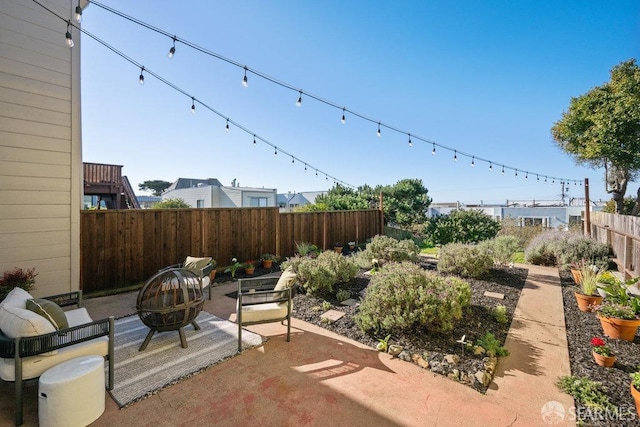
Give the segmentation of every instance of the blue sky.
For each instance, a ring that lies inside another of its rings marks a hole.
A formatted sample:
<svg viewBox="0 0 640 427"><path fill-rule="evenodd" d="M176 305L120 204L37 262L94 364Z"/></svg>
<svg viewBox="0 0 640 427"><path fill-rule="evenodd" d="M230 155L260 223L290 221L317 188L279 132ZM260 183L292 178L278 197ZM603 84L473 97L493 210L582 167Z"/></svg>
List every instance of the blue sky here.
<svg viewBox="0 0 640 427"><path fill-rule="evenodd" d="M242 87L243 69L177 43L174 59L166 58L172 39L118 17L93 4L83 14L82 27L189 94L181 94L146 73L145 85L138 84L139 69L85 35L82 39L82 93L83 161L120 164L134 187L147 179L216 178L228 186L234 178L243 186L276 188L279 193L326 190L335 184L331 176L351 185L391 185L404 178L421 179L435 202L502 203L506 200L559 199L561 185L544 184L544 176L581 180L589 177L592 199L610 199L604 190L603 171L580 167L551 141L550 130L574 97L608 81L610 68L640 54L640 4L637 0L540 2L536 1L242 1L101 0L106 5L303 91L303 105L295 107L299 94L248 72L249 87ZM345 125L341 123L342 110L304 96L305 92L347 109ZM191 113L191 95L222 114L221 118L196 103L196 114ZM584 197L584 187L570 184L569 197ZM401 132L382 127L382 137L376 137L377 120ZM225 132L226 117L248 130L249 134L233 125ZM437 142L436 155L431 154L433 146L417 138ZM278 155L261 138L280 148ZM628 195L635 194L638 183L629 186ZM374 123L354 116L349 110L371 119ZM463 154L493 162L493 171L488 163ZM414 136L409 147L408 133ZM501 165L508 167L502 176Z"/></svg>

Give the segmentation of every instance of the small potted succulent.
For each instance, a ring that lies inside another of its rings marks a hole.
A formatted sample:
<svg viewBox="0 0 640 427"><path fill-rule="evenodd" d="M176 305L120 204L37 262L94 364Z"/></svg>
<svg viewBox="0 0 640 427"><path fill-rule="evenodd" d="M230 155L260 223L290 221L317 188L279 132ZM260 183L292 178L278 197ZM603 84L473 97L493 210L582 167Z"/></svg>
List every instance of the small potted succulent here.
<svg viewBox="0 0 640 427"><path fill-rule="evenodd" d="M592 350L592 354L596 363L601 366L606 367L611 367L615 364L616 357L613 352L603 339L598 337L593 337L590 341L593 347Z"/></svg>
<svg viewBox="0 0 640 427"><path fill-rule="evenodd" d="M245 274L250 275L254 274L255 268L255 262L252 260L247 260L243 265L245 273Z"/></svg>
<svg viewBox="0 0 640 427"><path fill-rule="evenodd" d="M262 267L266 269L268 269L272 268L272 266L273 262L278 260L280 258L276 256L276 255L268 253L266 253L261 256L262 263Z"/></svg>

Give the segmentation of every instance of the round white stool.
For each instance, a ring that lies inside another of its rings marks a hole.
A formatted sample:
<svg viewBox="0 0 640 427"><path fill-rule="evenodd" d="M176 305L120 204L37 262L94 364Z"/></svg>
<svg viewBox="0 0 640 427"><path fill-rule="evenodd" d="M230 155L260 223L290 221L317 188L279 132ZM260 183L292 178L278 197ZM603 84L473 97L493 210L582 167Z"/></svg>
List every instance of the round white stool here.
<svg viewBox="0 0 640 427"><path fill-rule="evenodd" d="M66 361L51 368L41 375L39 381L38 417L40 426L87 426L100 417L105 409L105 383L104 358L100 356L83 356Z"/></svg>

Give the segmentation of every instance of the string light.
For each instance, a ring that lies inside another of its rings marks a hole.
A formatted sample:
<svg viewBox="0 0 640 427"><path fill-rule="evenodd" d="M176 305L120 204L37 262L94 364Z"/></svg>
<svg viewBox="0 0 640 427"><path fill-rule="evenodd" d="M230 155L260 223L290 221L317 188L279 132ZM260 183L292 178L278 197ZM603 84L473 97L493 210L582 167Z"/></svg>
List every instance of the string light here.
<svg viewBox="0 0 640 427"><path fill-rule="evenodd" d="M173 44L169 51L168 56L169 59L172 59L174 55L176 50L175 47L176 40L176 36L175 36L171 39L173 40Z"/></svg>
<svg viewBox="0 0 640 427"><path fill-rule="evenodd" d="M502 165L502 169L501 173L503 176L505 172L504 168L504 165Z"/></svg>
<svg viewBox="0 0 640 427"><path fill-rule="evenodd" d="M515 169L515 174L516 178L518 175L518 171L519 170Z"/></svg>
<svg viewBox="0 0 640 427"><path fill-rule="evenodd" d="M67 30L65 35L66 39L66 45L70 48L74 47L74 42L70 31L71 23L72 22L68 21L67 26Z"/></svg>
<svg viewBox="0 0 640 427"><path fill-rule="evenodd" d="M489 162L489 170L490 170L494 169L492 167L492 162Z"/></svg>
<svg viewBox="0 0 640 427"><path fill-rule="evenodd" d="M225 129L228 134L230 131L229 123L229 119L227 118L226 120L226 124Z"/></svg>
<svg viewBox="0 0 640 427"><path fill-rule="evenodd" d="M318 171L316 168L315 173L316 178L318 175Z"/></svg>
<svg viewBox="0 0 640 427"><path fill-rule="evenodd" d="M194 115L195 113L195 101L194 97L190 98L192 99L192 102L191 111Z"/></svg>
<svg viewBox="0 0 640 427"><path fill-rule="evenodd" d="M82 13L83 11L80 5L80 0L78 2L78 4L75 9L75 19L77 23L81 23L82 19Z"/></svg>
<svg viewBox="0 0 640 427"><path fill-rule="evenodd" d="M154 31L172 39L173 45L168 57L172 57L175 52L175 42L178 41L200 52L238 67L245 69L245 76L248 67L238 62L211 51L186 40L180 39L175 35L146 23L93 0L90 0L93 4L132 22L144 27L149 30ZM285 82L274 79L262 73L252 70L252 73L273 83L291 90L296 90L300 93L296 105L301 107L303 91ZM320 97L308 94L309 97L334 108L343 108L343 115L347 107L340 107L335 103L325 100ZM372 119L360 114L354 114L358 117L364 120L370 121L376 123ZM45 6L41 4L36 0L32 0L50 12L56 14ZM396 128L387 126L392 130L406 134L408 133ZM382 123L378 121L378 136L381 136L380 128ZM414 135L418 140L422 140L428 143L432 142ZM577 186L578 180L568 180L568 182L575 181ZM432 154L435 154L435 142ZM452 149L441 145L441 147L451 150ZM462 153L467 156L471 156L470 154ZM488 161L488 160L479 158L479 160Z"/></svg>
<svg viewBox="0 0 640 427"><path fill-rule="evenodd" d="M434 155L436 154L436 150L435 143L433 143L433 146L431 154Z"/></svg>
<svg viewBox="0 0 640 427"><path fill-rule="evenodd" d="M457 150L454 150L454 155L453 160L456 161L457 161Z"/></svg>
<svg viewBox="0 0 640 427"><path fill-rule="evenodd" d="M409 147L412 147L411 135L409 132L408 137L408 141Z"/></svg>
<svg viewBox="0 0 640 427"><path fill-rule="evenodd" d="M471 167L475 167L475 157L473 156L472 158Z"/></svg>
<svg viewBox="0 0 640 427"><path fill-rule="evenodd" d="M144 77L143 73L144 71L144 67L145 66L141 67L141 73L140 71L139 81L140 85L143 85L144 83Z"/></svg>
<svg viewBox="0 0 640 427"><path fill-rule="evenodd" d="M525 176L525 180L528 180L528 172L526 172Z"/></svg>
<svg viewBox="0 0 640 427"><path fill-rule="evenodd" d="M293 166L295 162L294 159L293 155L291 158L291 165Z"/></svg>
<svg viewBox="0 0 640 427"><path fill-rule="evenodd" d="M377 135L379 137L381 137L381 133L380 122L378 122Z"/></svg>
<svg viewBox="0 0 640 427"><path fill-rule="evenodd" d="M248 82L247 71L248 69L245 65L244 70L244 76L242 82L242 86L244 87L248 87Z"/></svg>
<svg viewBox="0 0 640 427"><path fill-rule="evenodd" d="M345 109L343 106L342 112L341 123L344 124L346 123L345 110Z"/></svg>
<svg viewBox="0 0 640 427"><path fill-rule="evenodd" d="M278 153L277 148L276 146L275 148L274 155L278 156L277 155Z"/></svg>
<svg viewBox="0 0 640 427"><path fill-rule="evenodd" d="M255 148L256 145L256 136L254 133L253 138L253 144Z"/></svg>
<svg viewBox="0 0 640 427"><path fill-rule="evenodd" d="M307 170L307 165L305 162L304 166L305 164L304 169L305 173Z"/></svg>
<svg viewBox="0 0 640 427"><path fill-rule="evenodd" d="M539 176L536 174L536 178L538 179L536 179L539 183L540 179Z"/></svg>

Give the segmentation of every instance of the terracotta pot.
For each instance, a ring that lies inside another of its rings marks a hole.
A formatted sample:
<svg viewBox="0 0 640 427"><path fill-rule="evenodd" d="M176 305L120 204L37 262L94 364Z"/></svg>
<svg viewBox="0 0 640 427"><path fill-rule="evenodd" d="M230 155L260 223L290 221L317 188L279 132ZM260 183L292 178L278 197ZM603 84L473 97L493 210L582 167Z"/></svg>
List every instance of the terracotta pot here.
<svg viewBox="0 0 640 427"><path fill-rule="evenodd" d="M584 312L591 312L593 307L602 303L603 298L601 296L591 295L585 295L575 291L575 295L579 309Z"/></svg>
<svg viewBox="0 0 640 427"><path fill-rule="evenodd" d="M343 247L334 247L334 251L337 253L340 253L341 254L343 250Z"/></svg>
<svg viewBox="0 0 640 427"><path fill-rule="evenodd" d="M245 269L245 274L250 275L254 274L255 268L256 267L248 267L246 268Z"/></svg>
<svg viewBox="0 0 640 427"><path fill-rule="evenodd" d="M262 264L263 268L268 269L272 268L272 266L273 260L262 260Z"/></svg>
<svg viewBox="0 0 640 427"><path fill-rule="evenodd" d="M601 366L606 367L611 367L615 364L616 356L606 356L599 354L592 350L592 354L596 363Z"/></svg>
<svg viewBox="0 0 640 427"><path fill-rule="evenodd" d="M571 273L576 284L581 284L582 280L582 275L580 270L575 269L571 269Z"/></svg>
<svg viewBox="0 0 640 427"><path fill-rule="evenodd" d="M635 402L636 410L639 417L640 417L640 391L637 390L632 383L630 386L630 391L633 398Z"/></svg>
<svg viewBox="0 0 640 427"><path fill-rule="evenodd" d="M210 276L210 280L213 281L215 278L216 274L216 270L214 269L212 269L209 276Z"/></svg>
<svg viewBox="0 0 640 427"><path fill-rule="evenodd" d="M633 341L635 337L637 328L640 326L640 320L628 320L616 318L604 317L598 315L605 335L614 339L621 339L629 341Z"/></svg>

